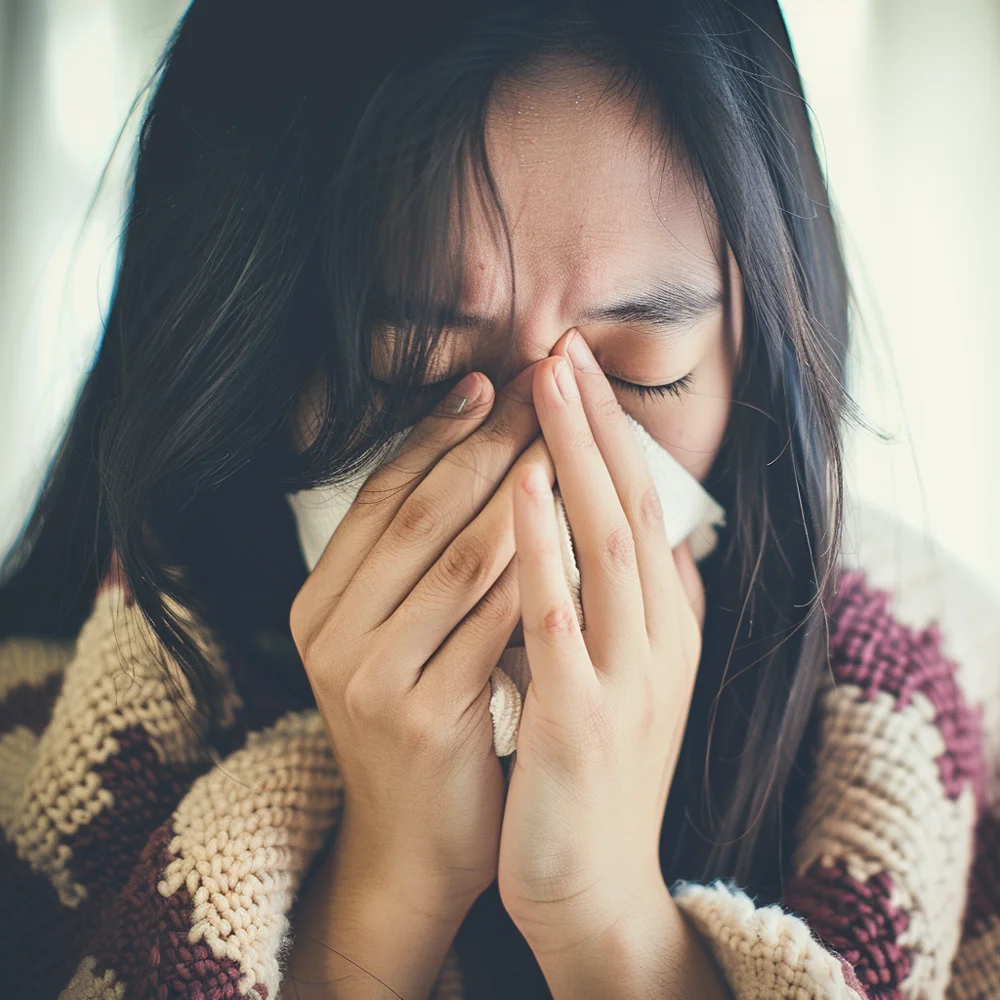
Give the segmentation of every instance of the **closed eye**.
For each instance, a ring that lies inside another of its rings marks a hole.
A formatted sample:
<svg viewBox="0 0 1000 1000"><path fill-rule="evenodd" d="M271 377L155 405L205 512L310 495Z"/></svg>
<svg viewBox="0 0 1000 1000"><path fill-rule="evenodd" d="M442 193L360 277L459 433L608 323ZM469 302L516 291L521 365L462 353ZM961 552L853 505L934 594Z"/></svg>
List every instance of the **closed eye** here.
<svg viewBox="0 0 1000 1000"><path fill-rule="evenodd" d="M632 382L611 374L605 373L606 377L611 384L642 398L663 398L668 395L677 398L689 391L693 380L693 372L671 382L655 385L648 385ZM415 393L425 397L432 395L444 395L445 391L455 385L465 373L459 373L442 380L424 384L414 389ZM384 389L390 388L390 383L372 376L372 382L377 386Z"/></svg>
<svg viewBox="0 0 1000 1000"><path fill-rule="evenodd" d="M609 374L605 373L609 382L620 387L624 390L647 398L662 398L668 394L673 396L678 397L689 391L693 377L692 372L671 382L658 385L647 385L631 382Z"/></svg>

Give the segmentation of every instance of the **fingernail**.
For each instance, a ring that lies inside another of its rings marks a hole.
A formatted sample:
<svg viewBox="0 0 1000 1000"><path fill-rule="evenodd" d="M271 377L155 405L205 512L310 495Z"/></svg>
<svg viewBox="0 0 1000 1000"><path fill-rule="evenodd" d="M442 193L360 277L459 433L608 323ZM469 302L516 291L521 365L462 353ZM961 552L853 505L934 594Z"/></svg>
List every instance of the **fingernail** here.
<svg viewBox="0 0 1000 1000"><path fill-rule="evenodd" d="M568 341L567 350L576 368L581 369L590 365L593 360L593 356L584 338L578 331L574 331Z"/></svg>
<svg viewBox="0 0 1000 1000"><path fill-rule="evenodd" d="M571 367L565 361L561 360L556 364L554 374L557 385L562 396L565 400L569 400L577 398L579 394Z"/></svg>
<svg viewBox="0 0 1000 1000"><path fill-rule="evenodd" d="M460 381L439 404L439 411L456 415L461 413L474 404L483 395L483 384L477 373L473 372L463 377Z"/></svg>

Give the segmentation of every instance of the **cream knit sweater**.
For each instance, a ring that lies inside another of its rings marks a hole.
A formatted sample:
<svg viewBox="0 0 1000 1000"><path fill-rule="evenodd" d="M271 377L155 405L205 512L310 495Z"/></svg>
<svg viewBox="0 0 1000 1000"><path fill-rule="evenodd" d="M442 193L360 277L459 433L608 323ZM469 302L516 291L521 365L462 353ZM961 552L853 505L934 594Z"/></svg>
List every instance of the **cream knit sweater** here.
<svg viewBox="0 0 1000 1000"><path fill-rule="evenodd" d="M280 994L289 910L311 861L338 823L343 786L317 711L286 711L266 696L251 706L235 665L217 664L230 693L225 706L227 735L211 760L164 679L157 651L123 588L112 580L103 588L75 644L16 639L0 644L0 913L0 955L5 997L269 999ZM930 545L881 514L858 506L848 516L843 571L832 616L832 675L821 696L822 739L782 906L760 908L731 884L675 886L676 900L712 949L737 1000L1000 998L1000 617L990 595ZM469 997L454 948L444 962L433 996L438 1000Z"/></svg>

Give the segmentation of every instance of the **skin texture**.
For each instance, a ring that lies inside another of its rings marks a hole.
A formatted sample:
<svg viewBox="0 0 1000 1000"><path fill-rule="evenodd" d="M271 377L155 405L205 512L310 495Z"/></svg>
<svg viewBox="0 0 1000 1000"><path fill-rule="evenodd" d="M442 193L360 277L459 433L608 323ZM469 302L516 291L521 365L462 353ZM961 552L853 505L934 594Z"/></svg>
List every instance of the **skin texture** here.
<svg viewBox="0 0 1000 1000"><path fill-rule="evenodd" d="M555 996L660 995L723 997L725 989L701 943L681 919L661 877L658 855L659 834L700 656L703 615L697 571L685 544L671 554L657 492L611 387L580 334L572 330L534 371L533 396L552 463L530 459L514 493L515 538L526 648L532 672L519 730L518 753L505 805L498 873L500 897L533 950ZM580 562L586 630L580 629L563 572L551 488L553 475L559 479Z"/></svg>
<svg viewBox="0 0 1000 1000"><path fill-rule="evenodd" d="M606 92L607 74L595 66L559 60L500 88L488 118L487 147L510 227L516 297L514 344L504 334L512 284L506 255L485 215L469 217L461 314L473 318L446 333L429 379L475 371L450 397L469 399L457 416L439 412L418 424L399 457L372 475L294 603L290 622L344 777L346 810L335 851L305 889L289 968L300 996L382 996L379 979L407 999L427 996L448 945L475 898L497 877L504 905L536 954L555 997L727 996L711 961L672 903L659 870L656 846L699 657L704 609L700 580L685 544L670 552L652 485L621 410L626 409L697 478L706 477L726 427L742 322L739 275L692 173L649 115ZM488 677L505 641L520 640L521 619L532 676L508 793L492 746ZM682 283L719 304L666 326L634 314L607 316L608 307L644 297L663 282ZM550 489L558 478L580 558L586 631L579 630L559 564ZM654 386L690 375L690 390L677 397L641 398L605 375ZM384 379L383 353L376 344L372 373Z"/></svg>
<svg viewBox="0 0 1000 1000"><path fill-rule="evenodd" d="M447 329L429 366L428 381L438 381L463 371L481 371L496 382L549 355L559 337L572 327L581 332L605 373L630 383L660 385L689 377L689 386L677 394L642 395L616 382L613 387L621 405L698 480L705 480L719 448L730 414L733 381L742 342L743 296L741 274L722 236L708 192L679 147L669 142L655 113L606 93L607 70L569 59L545 61L526 76L500 83L487 119L487 153L507 219L511 254L480 205L471 205L465 221L464 284L458 311L477 320L475 324ZM664 283L682 283L720 301L717 307L668 326L638 319L587 320L599 308L640 297ZM373 346L373 374L387 379L394 332L386 330ZM512 286L516 287L513 344L505 333ZM520 621L506 645L524 645Z"/></svg>
<svg viewBox="0 0 1000 1000"><path fill-rule="evenodd" d="M497 330L448 329L430 375L433 381L459 371L481 371L496 380L504 363L515 372L548 355L560 337L573 326L582 333L606 373L653 386L692 374L692 389L680 397L643 399L620 386L615 389L622 406L695 476L704 480L717 453L728 418L734 373L742 332L742 289L738 269L719 232L710 201L677 148L665 148L660 124L625 100L605 96L606 71L572 62L547 63L528 78L502 84L487 120L487 150L509 223L517 294L512 356L503 333L512 290L506 251L482 211L472 207L468 224L461 312L492 320ZM669 330L640 322L586 322L594 307L626 299L663 281L683 281L708 292L724 293L718 309ZM389 374L378 363L385 355L378 352L374 373Z"/></svg>

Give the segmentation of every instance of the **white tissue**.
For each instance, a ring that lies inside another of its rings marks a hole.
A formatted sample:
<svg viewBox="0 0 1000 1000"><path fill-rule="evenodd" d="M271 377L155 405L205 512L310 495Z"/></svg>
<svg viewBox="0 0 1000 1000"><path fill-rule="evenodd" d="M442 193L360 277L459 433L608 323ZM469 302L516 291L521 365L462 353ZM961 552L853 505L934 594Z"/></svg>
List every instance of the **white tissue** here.
<svg viewBox="0 0 1000 1000"><path fill-rule="evenodd" d="M666 534L673 548L687 539L694 561L700 561L714 549L717 539L717 529L725 524L725 512L693 476L636 421L627 414L629 425L646 461L662 505ZM360 471L348 481L298 492L288 497L296 523L300 544L307 567L311 572L372 469ZM492 672L490 709L494 728L494 750L500 758L514 753L521 708L530 678L525 649L521 646L506 649ZM572 538L562 501L556 487L554 495L561 530L563 563L578 615L583 621L580 597L580 577L573 551ZM409 428L396 435L384 461L395 456L409 432Z"/></svg>

